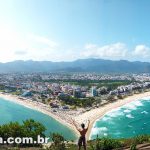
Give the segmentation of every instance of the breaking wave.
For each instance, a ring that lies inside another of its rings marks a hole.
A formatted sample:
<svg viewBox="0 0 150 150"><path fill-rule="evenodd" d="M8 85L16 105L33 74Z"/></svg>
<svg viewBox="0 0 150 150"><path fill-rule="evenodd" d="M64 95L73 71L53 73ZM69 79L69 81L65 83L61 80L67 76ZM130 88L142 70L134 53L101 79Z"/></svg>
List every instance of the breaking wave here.
<svg viewBox="0 0 150 150"><path fill-rule="evenodd" d="M108 112L100 119L97 119L93 126L92 131L91 129L91 134L90 138L94 139L97 135L102 136L109 136L122 138L127 137L131 137L139 134L143 134L148 132L150 135L150 126L146 126L150 123L150 116L146 114L149 114L150 112L150 97L146 98L141 99L143 100L137 100L124 105L123 106ZM149 119L149 120L144 120L144 117L148 117L145 119Z"/></svg>

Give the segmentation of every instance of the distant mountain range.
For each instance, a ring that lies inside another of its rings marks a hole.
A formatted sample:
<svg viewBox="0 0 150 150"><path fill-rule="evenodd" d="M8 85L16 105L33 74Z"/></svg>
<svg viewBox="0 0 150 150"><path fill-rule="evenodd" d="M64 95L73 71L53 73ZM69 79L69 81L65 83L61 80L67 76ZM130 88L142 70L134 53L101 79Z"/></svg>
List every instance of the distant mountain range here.
<svg viewBox="0 0 150 150"><path fill-rule="evenodd" d="M150 73L150 63L148 62L142 62L136 61L132 62L125 60L116 61L99 59L94 59L90 58L92 59L80 59L75 61L69 62L61 62L41 61L34 61L30 60L28 61L24 61L20 60L6 63L0 63L0 73L4 73L21 72L27 72L25 73L32 72L88 72L107 73Z"/></svg>

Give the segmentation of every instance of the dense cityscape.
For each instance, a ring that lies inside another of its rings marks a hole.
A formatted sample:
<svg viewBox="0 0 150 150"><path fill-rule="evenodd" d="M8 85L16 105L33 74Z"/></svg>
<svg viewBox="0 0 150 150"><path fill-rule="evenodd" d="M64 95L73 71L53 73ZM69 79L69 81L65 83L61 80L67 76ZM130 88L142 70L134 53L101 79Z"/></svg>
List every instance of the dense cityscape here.
<svg viewBox="0 0 150 150"><path fill-rule="evenodd" d="M110 101L120 99L125 97L129 95L133 95L135 93L142 92L143 90L147 90L150 86L150 74L100 74L90 73L86 74L82 73L74 73L70 74L64 73L48 73L50 74L42 73L37 74L0 74L0 88L1 92L6 93L10 93L18 96L21 98L27 98L33 101L46 104L52 108L54 112L60 109L67 110L71 109L75 110L79 108L89 109L92 107L97 107Z"/></svg>

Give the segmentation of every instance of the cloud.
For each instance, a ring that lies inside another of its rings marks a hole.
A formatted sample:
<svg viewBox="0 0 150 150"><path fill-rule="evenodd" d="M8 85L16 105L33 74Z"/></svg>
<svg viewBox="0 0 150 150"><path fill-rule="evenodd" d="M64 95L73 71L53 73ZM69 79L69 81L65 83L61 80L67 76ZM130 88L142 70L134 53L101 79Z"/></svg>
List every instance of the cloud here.
<svg viewBox="0 0 150 150"><path fill-rule="evenodd" d="M81 52L81 55L84 57L89 57L102 58L111 59L109 58L114 59L120 59L125 57L127 53L127 49L125 44L121 43L113 43L115 44L106 45L101 47L94 44L87 44L86 43L85 48L83 52Z"/></svg>
<svg viewBox="0 0 150 150"><path fill-rule="evenodd" d="M26 49L27 44L26 44L25 40L23 40L20 38L18 33L10 27L4 24L0 24L0 62L5 62L15 60L16 58L14 54L15 51L17 50L21 50Z"/></svg>
<svg viewBox="0 0 150 150"><path fill-rule="evenodd" d="M55 61L53 60L57 59L57 55L60 51L59 48L60 48L58 43L43 36L36 35L32 34L28 34L27 37L28 45L29 45L26 50L27 52L26 57L25 55L25 59L30 59L40 61L44 60Z"/></svg>
<svg viewBox="0 0 150 150"><path fill-rule="evenodd" d="M27 51L15 51L15 53L13 54L20 55L26 55L27 53Z"/></svg>
<svg viewBox="0 0 150 150"><path fill-rule="evenodd" d="M83 50L80 54L80 57L85 58L91 58L89 57L105 59L118 60L122 59L134 61L136 60L143 61L149 61L150 57L150 47L147 46L143 44L135 45L135 47L131 49L128 48L125 43L123 43L117 42L119 43L115 43L102 46L99 46L95 44L87 44L85 45Z"/></svg>
<svg viewBox="0 0 150 150"><path fill-rule="evenodd" d="M134 48L136 49L132 52L132 54L134 57L146 58L150 58L150 47L148 47L145 45L138 45Z"/></svg>
<svg viewBox="0 0 150 150"><path fill-rule="evenodd" d="M79 47L78 44L75 46L69 47L66 45L61 45L57 42L48 37L41 35L20 33L6 25L0 24L0 62L6 62L16 60L28 60L30 59L40 61L44 60L55 61L70 61L78 59L87 58L97 58L106 59L117 60L121 59L134 60L140 60L149 61L150 57L150 47L147 46L143 44L134 45L136 46L130 50L125 43L123 43L119 42L106 45L100 46L97 44L89 43Z"/></svg>
<svg viewBox="0 0 150 150"><path fill-rule="evenodd" d="M15 29L3 24L0 24L0 62L6 62L16 60L26 60L30 59L37 60L55 60L54 55L55 57L58 55L56 55L59 51L59 44L56 42L46 37L38 35L21 33L16 31Z"/></svg>
<svg viewBox="0 0 150 150"><path fill-rule="evenodd" d="M95 44L86 44L85 47L85 49L92 49L97 47L97 45Z"/></svg>
<svg viewBox="0 0 150 150"><path fill-rule="evenodd" d="M58 43L55 42L45 37L32 34L29 34L29 38L35 42L37 42L41 44L44 44L51 48L56 48L54 47L58 46Z"/></svg>

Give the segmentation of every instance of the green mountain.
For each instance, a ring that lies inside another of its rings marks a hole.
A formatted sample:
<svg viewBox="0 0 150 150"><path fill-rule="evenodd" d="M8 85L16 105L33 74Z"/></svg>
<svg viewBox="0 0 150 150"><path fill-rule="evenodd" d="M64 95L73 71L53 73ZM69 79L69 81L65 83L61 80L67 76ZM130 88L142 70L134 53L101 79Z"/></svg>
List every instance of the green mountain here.
<svg viewBox="0 0 150 150"><path fill-rule="evenodd" d="M34 61L30 60L28 61L24 61L20 60L6 63L0 63L0 73L25 72L88 72L107 73L150 73L150 63L148 62L144 62L136 61L132 62L125 60L114 61L112 60L94 59L90 58L92 59L80 59L75 61L69 62L61 62L41 61Z"/></svg>

